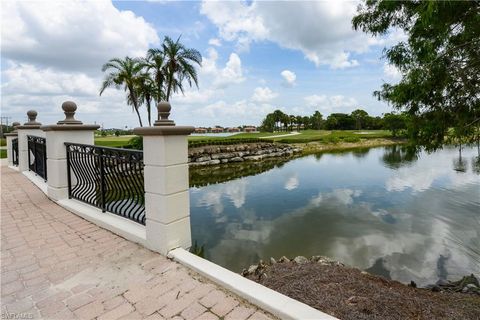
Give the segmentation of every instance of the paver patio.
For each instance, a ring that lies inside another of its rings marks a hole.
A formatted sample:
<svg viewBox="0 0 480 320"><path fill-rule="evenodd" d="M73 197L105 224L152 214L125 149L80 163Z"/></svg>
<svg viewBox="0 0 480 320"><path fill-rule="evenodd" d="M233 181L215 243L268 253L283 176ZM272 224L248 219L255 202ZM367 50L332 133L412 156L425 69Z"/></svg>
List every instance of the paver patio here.
<svg viewBox="0 0 480 320"><path fill-rule="evenodd" d="M229 319L272 319L271 315L267 314L177 263L99 227L67 211L50 200L22 174L3 166L1 166L1 301L2 319L14 318L75 319Z"/></svg>

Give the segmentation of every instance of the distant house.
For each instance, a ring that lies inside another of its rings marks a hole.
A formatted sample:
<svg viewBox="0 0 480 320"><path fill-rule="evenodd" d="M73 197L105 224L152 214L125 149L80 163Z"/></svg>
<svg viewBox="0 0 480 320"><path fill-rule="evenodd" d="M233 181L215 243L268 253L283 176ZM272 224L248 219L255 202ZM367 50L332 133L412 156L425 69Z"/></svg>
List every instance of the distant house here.
<svg viewBox="0 0 480 320"><path fill-rule="evenodd" d="M224 128L220 127L215 127L211 129L211 133L220 133L224 132Z"/></svg>
<svg viewBox="0 0 480 320"><path fill-rule="evenodd" d="M240 132L240 129L237 127L230 127L232 128L227 128L227 131L232 133L233 132Z"/></svg>
<svg viewBox="0 0 480 320"><path fill-rule="evenodd" d="M195 131L193 132L200 134L206 133L208 132L206 128L200 127L199 128L195 128Z"/></svg>
<svg viewBox="0 0 480 320"><path fill-rule="evenodd" d="M245 132L256 132L257 130L258 129L254 126L245 126L244 131Z"/></svg>

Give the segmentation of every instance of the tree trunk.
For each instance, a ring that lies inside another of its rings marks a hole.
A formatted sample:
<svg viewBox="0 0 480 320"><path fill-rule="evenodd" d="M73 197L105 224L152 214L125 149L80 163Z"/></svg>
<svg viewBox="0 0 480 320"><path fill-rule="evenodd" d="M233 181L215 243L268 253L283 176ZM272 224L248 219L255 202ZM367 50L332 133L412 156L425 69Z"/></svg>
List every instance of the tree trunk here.
<svg viewBox="0 0 480 320"><path fill-rule="evenodd" d="M139 112L138 107L135 106L135 110L137 114L140 125L140 127L143 127L142 120Z"/></svg>
<svg viewBox="0 0 480 320"><path fill-rule="evenodd" d="M130 92L130 95L132 99L132 101L135 111L137 114L139 121L140 127L143 127L142 121L140 116L138 104L137 97L134 90L132 85L128 85L128 88Z"/></svg>
<svg viewBox="0 0 480 320"><path fill-rule="evenodd" d="M150 127L151 125L151 103L150 99L147 99L147 105L148 121Z"/></svg>

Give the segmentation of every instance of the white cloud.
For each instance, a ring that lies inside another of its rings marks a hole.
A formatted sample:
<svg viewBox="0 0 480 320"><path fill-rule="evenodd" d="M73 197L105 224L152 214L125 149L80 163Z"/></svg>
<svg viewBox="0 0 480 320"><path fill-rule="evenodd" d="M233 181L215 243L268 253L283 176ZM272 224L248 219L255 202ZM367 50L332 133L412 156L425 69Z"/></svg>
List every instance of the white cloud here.
<svg viewBox="0 0 480 320"><path fill-rule="evenodd" d="M100 71L101 65L113 57L122 57L126 55L144 55L150 44L157 44L159 40L155 29L142 18L136 16L132 11L121 11L114 7L110 1L45 1L37 2L7 1L2 3L1 23L2 27L2 56L10 60L63 70L89 72Z"/></svg>
<svg viewBox="0 0 480 320"><path fill-rule="evenodd" d="M297 188L298 188L299 184L298 174L294 173L289 176L284 185L284 188L289 191L293 190Z"/></svg>
<svg viewBox="0 0 480 320"><path fill-rule="evenodd" d="M221 40L217 38L211 38L208 42L209 45L216 46L218 47L221 46Z"/></svg>
<svg viewBox="0 0 480 320"><path fill-rule="evenodd" d="M182 104L191 104L206 103L215 95L215 91L211 89L201 89L197 90L196 88L193 88L183 93L185 94L178 93L173 96L171 100L172 105L176 105L177 103Z"/></svg>
<svg viewBox="0 0 480 320"><path fill-rule="evenodd" d="M362 191L357 189L350 189L347 188L343 189L335 189L330 192L325 193L319 192L319 194L310 200L310 204L318 207L324 201L328 200L332 200L341 204L346 205L350 205L354 203L354 198L358 198L362 193Z"/></svg>
<svg viewBox="0 0 480 320"><path fill-rule="evenodd" d="M254 89L254 92L252 97L252 101L257 102L268 102L277 97L278 93L272 91L270 88L266 87L258 87Z"/></svg>
<svg viewBox="0 0 480 320"><path fill-rule="evenodd" d="M218 53L214 48L209 48L207 51L207 56L203 58L202 67L200 70L200 74L211 78L214 87L219 88L225 88L232 84L236 84L240 83L244 81L241 59L236 53L231 53L227 62L224 68L220 69L217 67Z"/></svg>
<svg viewBox="0 0 480 320"><path fill-rule="evenodd" d="M281 76L282 76L284 80L283 85L289 87L293 87L295 84L296 78L296 74L293 72L289 70L284 70L281 72Z"/></svg>
<svg viewBox="0 0 480 320"><path fill-rule="evenodd" d="M80 72L62 72L53 70L50 68L42 69L30 64L21 64L10 62L8 68L1 74L5 82L2 86L2 94L7 95L19 94L28 95L64 95L91 96L98 95L99 86L99 82L85 74Z"/></svg>
<svg viewBox="0 0 480 320"><path fill-rule="evenodd" d="M349 98L342 95L335 95L331 96L323 95L318 95L314 94L309 96L304 97L304 99L306 106L302 107L298 107L294 108L294 111L300 114L311 114L312 111L318 110L322 112L328 114L334 112L349 112L359 105L358 104L357 100L353 98Z"/></svg>
<svg viewBox="0 0 480 320"><path fill-rule="evenodd" d="M1 107L3 112L18 120L24 120L27 109L37 109L39 121L45 124L54 123L64 117L60 104L66 100L73 100L78 104L77 118L90 123L98 120L98 113L115 114L114 118L102 119L107 127L139 126L136 118L125 101L125 93L120 90L108 89L100 98L99 89L102 78L101 65L113 57L119 57L144 55L150 45L158 44L159 40L155 29L142 18L129 11L117 10L110 1L50 1L34 2L8 1L2 3L1 19L2 57L4 61L1 86L2 94Z"/></svg>
<svg viewBox="0 0 480 320"><path fill-rule="evenodd" d="M398 81L401 79L402 75L400 71L393 65L386 63L384 63L383 70L384 73L387 78L394 81Z"/></svg>
<svg viewBox="0 0 480 320"><path fill-rule="evenodd" d="M197 110L196 113L201 116L212 119L236 119L239 123L247 121L258 123L262 120L265 115L274 110L274 106L267 104L257 104L243 100L232 103L228 103L223 100L220 100Z"/></svg>
<svg viewBox="0 0 480 320"><path fill-rule="evenodd" d="M201 9L201 13L207 16L219 29L219 37L227 41L237 41L237 46L245 50L252 41L271 41L283 47L302 51L307 59L314 62L316 66L327 65L333 68L346 68L358 65L358 61L351 58L351 53L359 53L367 51L369 46L379 44L379 41L368 36L361 32L355 32L351 26L351 20L356 12L357 1L324 1L278 2L254 1L250 4L243 2L217 2L203 1Z"/></svg>

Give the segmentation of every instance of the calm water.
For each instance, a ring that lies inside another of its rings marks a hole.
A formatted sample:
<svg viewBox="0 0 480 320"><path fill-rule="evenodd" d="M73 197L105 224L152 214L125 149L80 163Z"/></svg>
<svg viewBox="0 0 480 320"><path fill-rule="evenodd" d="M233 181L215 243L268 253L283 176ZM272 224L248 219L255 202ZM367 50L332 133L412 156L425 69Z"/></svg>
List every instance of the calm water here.
<svg viewBox="0 0 480 320"><path fill-rule="evenodd" d="M453 279L471 273L480 274L480 168L476 149L464 149L460 160L457 149L445 149L432 154L410 152L401 146L376 148L344 153L309 156L270 166L263 172L228 181L190 189L191 203L192 238L206 248L206 258L237 272L261 259L267 260L271 257L325 255L362 269L404 282L416 281L420 286L432 283L441 278Z"/></svg>

